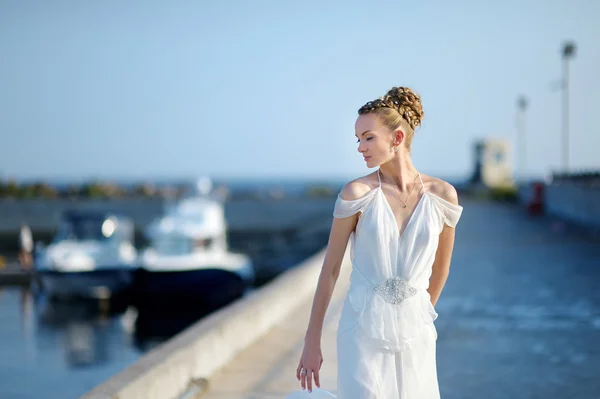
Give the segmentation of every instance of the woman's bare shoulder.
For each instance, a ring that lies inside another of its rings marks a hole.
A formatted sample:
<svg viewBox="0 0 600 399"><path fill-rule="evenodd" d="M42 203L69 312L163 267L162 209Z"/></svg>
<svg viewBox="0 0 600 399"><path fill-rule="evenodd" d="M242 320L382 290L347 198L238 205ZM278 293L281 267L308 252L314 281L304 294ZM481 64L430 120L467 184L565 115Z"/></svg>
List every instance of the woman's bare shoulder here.
<svg viewBox="0 0 600 399"><path fill-rule="evenodd" d="M453 204L458 205L458 193L453 185L439 178L431 176L422 175L423 180L426 190L439 197Z"/></svg>
<svg viewBox="0 0 600 399"><path fill-rule="evenodd" d="M345 200L354 200L358 199L362 197L375 188L379 186L378 180L375 172L368 175L360 177L349 182L345 184L340 193L341 198Z"/></svg>

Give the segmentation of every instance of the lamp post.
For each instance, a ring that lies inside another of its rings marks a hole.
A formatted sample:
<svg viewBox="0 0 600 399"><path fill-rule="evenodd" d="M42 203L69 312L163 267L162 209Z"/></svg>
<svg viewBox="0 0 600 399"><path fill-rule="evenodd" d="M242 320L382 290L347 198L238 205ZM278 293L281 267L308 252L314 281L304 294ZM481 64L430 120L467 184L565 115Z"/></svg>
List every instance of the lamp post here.
<svg viewBox="0 0 600 399"><path fill-rule="evenodd" d="M525 115L526 110L528 105L528 99L522 95L517 98L517 132L518 154L518 158L519 180L524 181L526 172L526 155L525 122L526 122Z"/></svg>
<svg viewBox="0 0 600 399"><path fill-rule="evenodd" d="M562 131L562 167L564 173L568 173L569 167L569 105L568 101L569 97L569 87L568 83L569 75L569 60L575 55L576 47L573 42L567 42L563 44L562 52L563 68L563 80L562 84L563 94L563 122Z"/></svg>

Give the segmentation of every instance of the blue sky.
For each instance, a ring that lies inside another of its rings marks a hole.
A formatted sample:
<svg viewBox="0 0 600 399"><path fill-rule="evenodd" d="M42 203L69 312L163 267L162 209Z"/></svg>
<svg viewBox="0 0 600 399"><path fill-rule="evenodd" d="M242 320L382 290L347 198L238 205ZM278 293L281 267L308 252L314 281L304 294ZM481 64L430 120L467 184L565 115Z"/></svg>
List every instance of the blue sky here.
<svg viewBox="0 0 600 399"><path fill-rule="evenodd" d="M421 172L447 178L463 178L471 174L473 140L489 136L515 140L516 95L526 94L530 102L527 118L527 163L530 174L542 175L560 166L561 94L550 87L561 75L560 47L565 39L574 40L579 48L571 64L571 168L600 168L600 134L596 117L600 104L600 1L481 1L340 1L336 2L226 1L41 1L1 0L0 9L0 177L33 178L159 178L197 176L273 178L286 177L353 178L370 172L357 152L354 134L356 111L364 103L383 94L392 86L406 85L421 93L426 118L413 143L413 161Z"/></svg>

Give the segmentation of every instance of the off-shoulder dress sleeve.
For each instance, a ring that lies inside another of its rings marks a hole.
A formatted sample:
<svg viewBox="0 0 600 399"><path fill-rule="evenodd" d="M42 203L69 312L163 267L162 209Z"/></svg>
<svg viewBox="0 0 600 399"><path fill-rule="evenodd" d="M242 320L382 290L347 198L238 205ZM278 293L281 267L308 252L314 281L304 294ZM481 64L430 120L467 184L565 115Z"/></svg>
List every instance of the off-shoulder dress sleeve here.
<svg viewBox="0 0 600 399"><path fill-rule="evenodd" d="M463 208L462 206L454 204L436 195L432 195L436 202L441 213L444 223L455 228L462 214Z"/></svg>
<svg viewBox="0 0 600 399"><path fill-rule="evenodd" d="M334 207L333 216L337 218L343 218L351 216L361 211L366 207L373 197L373 195L376 190L372 190L362 197L355 200L346 200L342 198L340 194L338 194Z"/></svg>

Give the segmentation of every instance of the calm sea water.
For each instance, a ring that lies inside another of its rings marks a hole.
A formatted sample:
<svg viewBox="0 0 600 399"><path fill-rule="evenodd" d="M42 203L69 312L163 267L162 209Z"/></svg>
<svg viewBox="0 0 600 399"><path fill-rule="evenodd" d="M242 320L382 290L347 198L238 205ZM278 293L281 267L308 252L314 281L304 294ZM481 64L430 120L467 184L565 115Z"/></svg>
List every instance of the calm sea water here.
<svg viewBox="0 0 600 399"><path fill-rule="evenodd" d="M160 308L138 309L131 305L130 298L123 298L108 304L95 301L50 302L42 295L23 288L0 288L0 386L0 399L55 399L77 398L132 364L145 353L186 328L207 314L205 309L182 309L181 305L165 306L163 302Z"/></svg>
<svg viewBox="0 0 600 399"><path fill-rule="evenodd" d="M136 344L131 324L128 320L129 313L102 315L97 304L49 304L42 295L37 297L25 288L0 288L0 390L0 399L63 398L76 398L131 364L141 356L146 348Z"/></svg>

